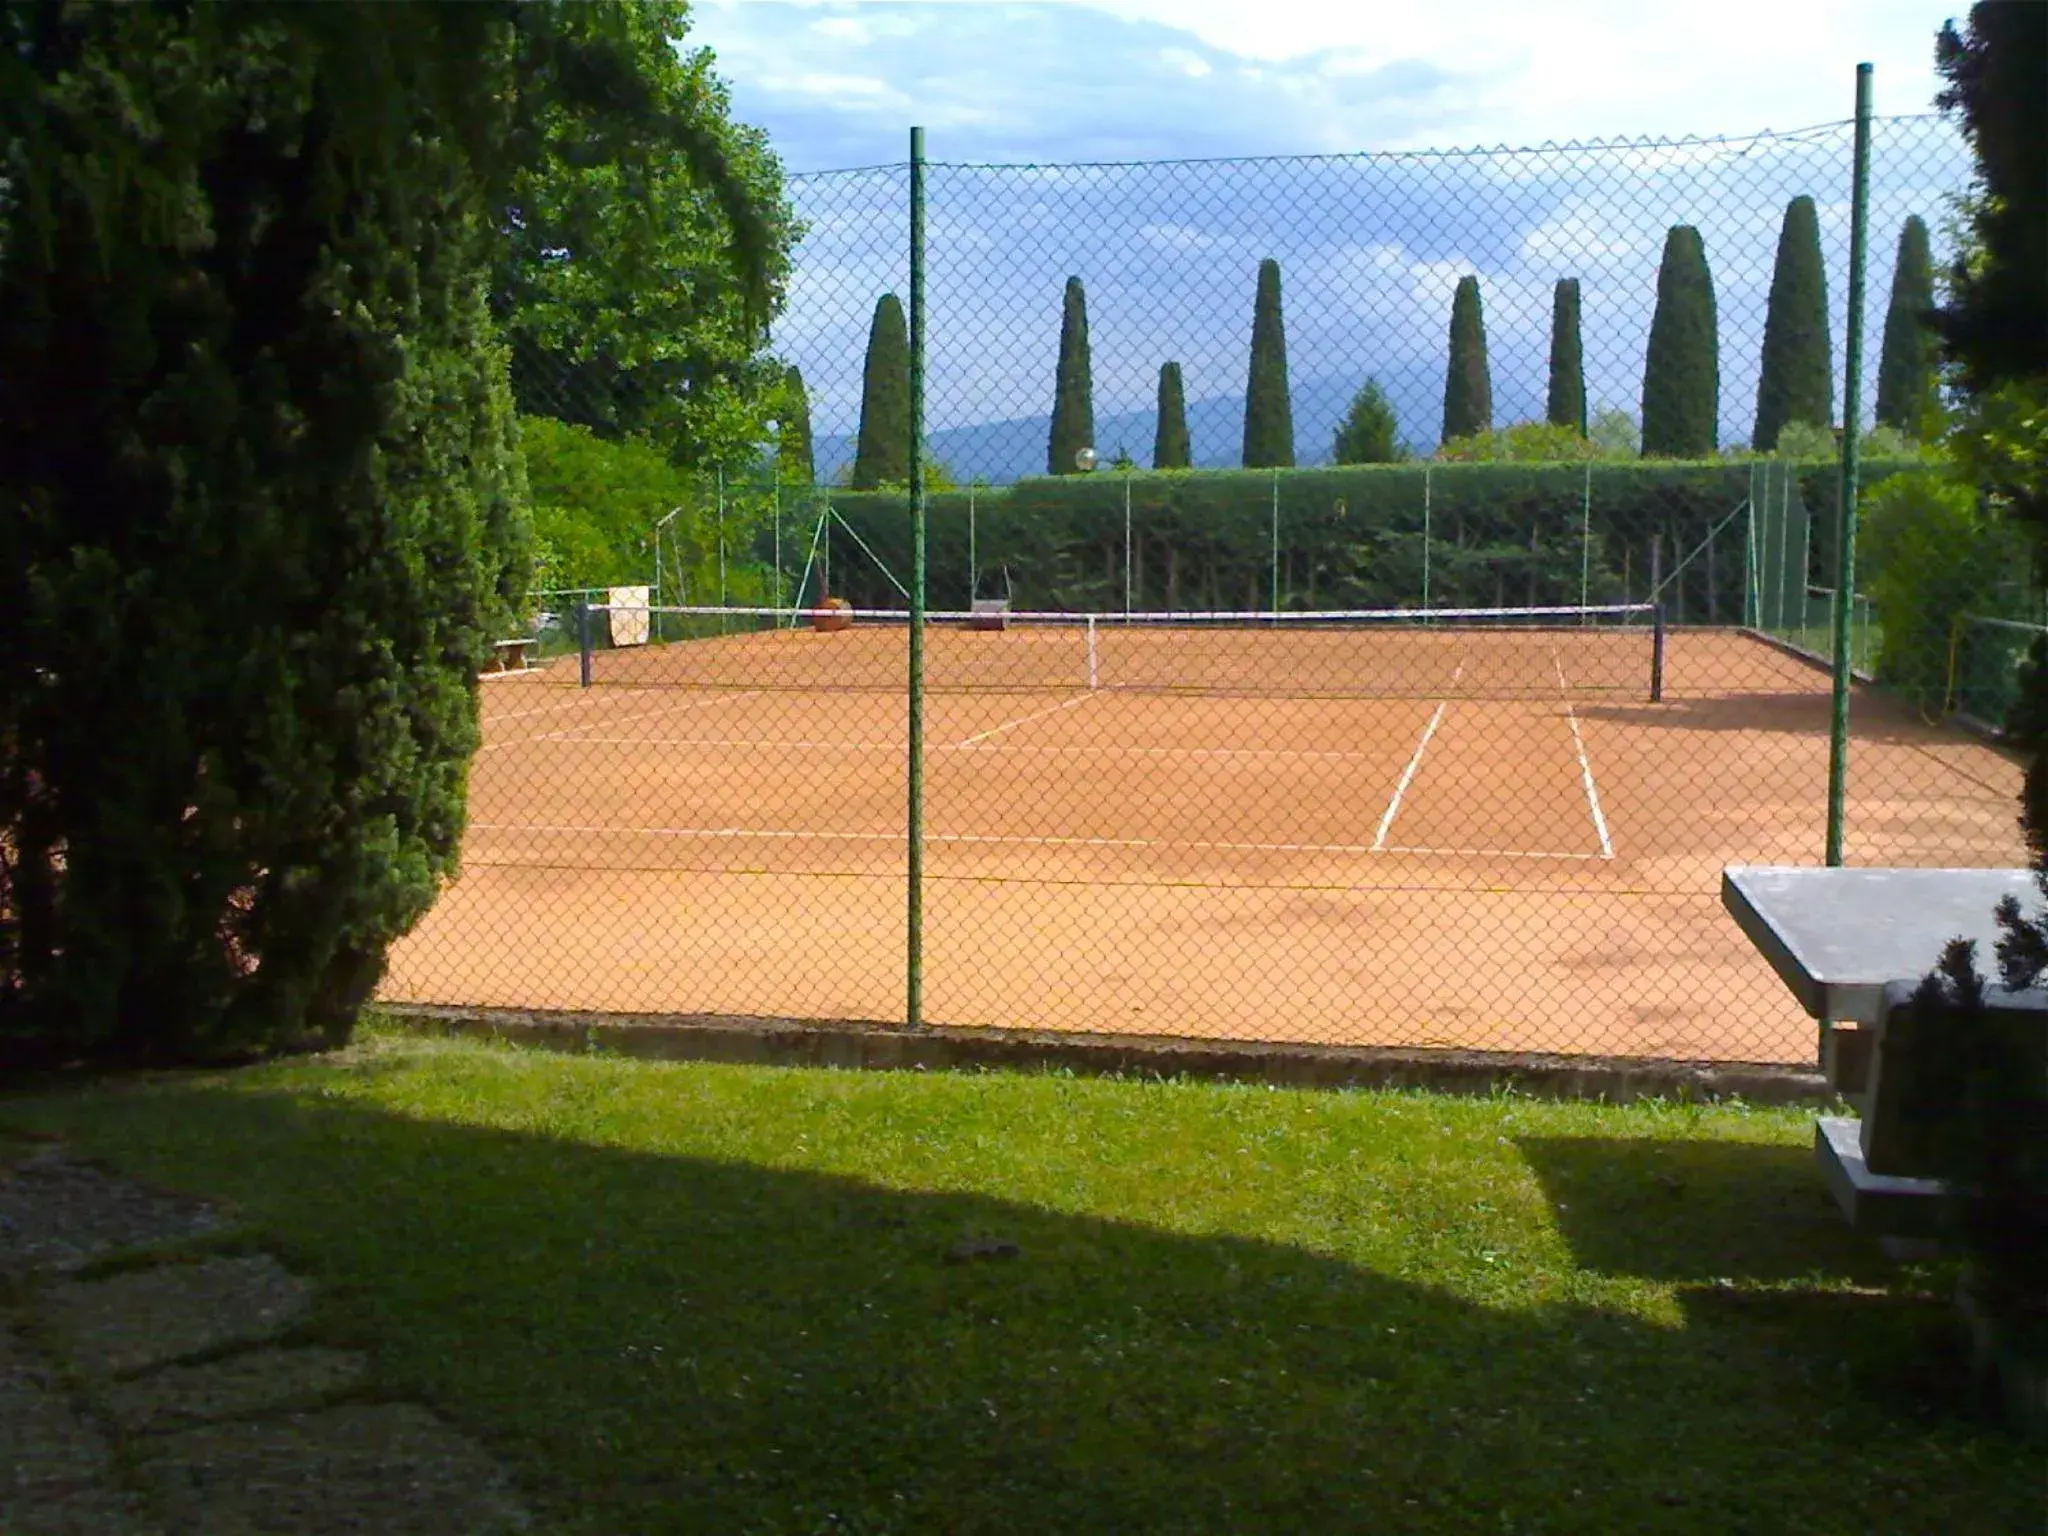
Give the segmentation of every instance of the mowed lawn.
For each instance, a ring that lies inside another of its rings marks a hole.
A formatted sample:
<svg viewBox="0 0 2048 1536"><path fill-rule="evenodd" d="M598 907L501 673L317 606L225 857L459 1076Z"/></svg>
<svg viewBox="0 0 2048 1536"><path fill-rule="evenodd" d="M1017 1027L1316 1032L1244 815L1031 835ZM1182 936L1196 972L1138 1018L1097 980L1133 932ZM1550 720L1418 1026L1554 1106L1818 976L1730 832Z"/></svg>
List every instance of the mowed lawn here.
<svg viewBox="0 0 2048 1536"><path fill-rule="evenodd" d="M501 1454L551 1531L604 1533L926 1531L2039 1532L2048 1516L2040 1451L1971 1421L1958 1399L1940 1275L1896 1271L1844 1228L1821 1192L1807 1113L1671 1106L1598 1106L1016 1075L877 1075L574 1058L376 1033L330 1058L0 1098L0 1130L59 1132L124 1172L236 1201L275 1250L324 1287L312 1334L373 1352L378 1392L427 1400ZM974 1237L1015 1244L1014 1256L958 1257Z"/></svg>

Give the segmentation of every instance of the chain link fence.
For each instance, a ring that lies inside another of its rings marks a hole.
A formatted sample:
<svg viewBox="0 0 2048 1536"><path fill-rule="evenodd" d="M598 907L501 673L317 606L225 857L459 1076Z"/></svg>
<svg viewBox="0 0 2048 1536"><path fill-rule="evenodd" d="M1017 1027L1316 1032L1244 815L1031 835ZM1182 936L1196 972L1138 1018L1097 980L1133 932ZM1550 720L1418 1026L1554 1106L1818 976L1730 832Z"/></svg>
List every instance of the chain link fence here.
<svg viewBox="0 0 2048 1536"><path fill-rule="evenodd" d="M1825 842L1853 127L1738 138L1492 151L1107 165L925 167L924 371L910 364L908 166L792 178L804 235L773 347L788 374L763 404L759 448L721 469L676 469L655 439L612 432L588 374L517 355L544 575L528 666L486 681L462 875L394 954L383 996L407 1003L902 1022L914 967L926 1023L1224 1038L1771 1062L1811 1062L1816 1033L1719 907L1723 865L1820 862ZM1997 738L2044 619L2037 592L1925 461L1941 401L1923 328L1969 156L1938 118L1873 124L1862 578L1850 596L1853 694L1845 848L1851 863L1995 866L2019 861L2018 763ZM920 565L908 491L913 396L923 389L926 628L910 624ZM1968 560L1929 563L1962 520Z"/></svg>

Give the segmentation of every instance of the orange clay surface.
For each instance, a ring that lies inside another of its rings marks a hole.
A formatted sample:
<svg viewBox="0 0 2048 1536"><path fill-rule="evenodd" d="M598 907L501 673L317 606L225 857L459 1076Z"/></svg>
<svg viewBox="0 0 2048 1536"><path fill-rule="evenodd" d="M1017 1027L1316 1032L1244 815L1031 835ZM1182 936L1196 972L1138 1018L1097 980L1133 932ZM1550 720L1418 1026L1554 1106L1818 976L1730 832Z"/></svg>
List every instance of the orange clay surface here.
<svg viewBox="0 0 2048 1536"><path fill-rule="evenodd" d="M1819 863L1824 851L1829 696L1825 673L1743 633L1681 630L1669 638L1663 703L1648 702L1650 644L1643 633L1101 632L1091 689L1086 635L1064 631L932 632L927 641L924 1009L929 1023L1263 1040L1811 1063L1817 1033L1719 905L1719 872L1726 863ZM576 658L482 684L485 745L474 764L462 874L392 957L386 1000L523 1008L900 1021L905 974L906 640L901 631L857 627L846 634L757 633L597 654L594 688L578 689ZM1850 863L1962 866L2017 863L2015 760L1860 689L1854 701L1846 844Z"/></svg>

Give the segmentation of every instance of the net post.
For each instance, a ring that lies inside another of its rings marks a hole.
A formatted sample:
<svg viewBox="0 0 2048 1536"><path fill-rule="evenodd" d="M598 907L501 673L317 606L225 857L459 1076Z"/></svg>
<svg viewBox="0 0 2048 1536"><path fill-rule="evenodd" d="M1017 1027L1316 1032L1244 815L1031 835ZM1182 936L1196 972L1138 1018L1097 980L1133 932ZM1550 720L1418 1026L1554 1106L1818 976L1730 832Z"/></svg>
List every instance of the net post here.
<svg viewBox="0 0 2048 1536"><path fill-rule="evenodd" d="M908 482L912 561L909 602L907 817L906 878L906 1027L915 1030L923 1024L923 914L922 893L924 841L924 633L926 584L924 438L925 284L925 199L924 129L914 125L910 130L909 195L909 433Z"/></svg>
<svg viewBox="0 0 2048 1536"><path fill-rule="evenodd" d="M576 607L580 686L587 689L592 686L592 672L593 668L590 609L588 603L579 597Z"/></svg>
<svg viewBox="0 0 2048 1536"><path fill-rule="evenodd" d="M1831 867L1843 864L1851 672L1850 641L1855 575L1855 530L1859 482L1859 426L1863 316L1867 255L1870 140L1873 66L1860 62L1856 72L1853 182L1840 491L1837 509L1837 562L1832 623L1833 662L1826 845L1826 863Z"/></svg>
<svg viewBox="0 0 2048 1536"><path fill-rule="evenodd" d="M1096 615L1090 613L1086 619L1086 642L1088 689L1091 693L1098 690L1098 661Z"/></svg>
<svg viewBox="0 0 2048 1536"><path fill-rule="evenodd" d="M1652 608L1652 645L1650 702L1662 702L1665 643L1666 639L1665 608L1661 593L1662 559L1661 535L1653 532L1650 543L1650 592Z"/></svg>

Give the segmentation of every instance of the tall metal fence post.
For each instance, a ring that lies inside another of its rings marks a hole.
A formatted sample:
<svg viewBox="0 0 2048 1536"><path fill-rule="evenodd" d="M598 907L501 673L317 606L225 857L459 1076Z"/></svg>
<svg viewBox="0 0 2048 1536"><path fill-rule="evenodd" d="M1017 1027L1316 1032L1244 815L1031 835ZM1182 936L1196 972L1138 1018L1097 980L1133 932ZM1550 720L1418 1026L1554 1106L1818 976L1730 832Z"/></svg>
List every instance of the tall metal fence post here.
<svg viewBox="0 0 2048 1536"><path fill-rule="evenodd" d="M908 651L908 763L906 931L906 1026L916 1030L923 1022L924 688L924 638L926 576L925 481L923 457L925 389L925 253L924 129L915 125L910 131L909 367L910 371L908 484L911 542Z"/></svg>
<svg viewBox="0 0 2048 1536"><path fill-rule="evenodd" d="M1869 190L1872 64L1861 63L1856 73L1854 159L1840 490L1838 499L1835 586L1832 620L1833 682L1829 761L1826 862L1830 867L1843 864L1851 672L1851 630L1855 573L1855 538L1860 465L1858 440Z"/></svg>
<svg viewBox="0 0 2048 1536"><path fill-rule="evenodd" d="M580 686L587 689L592 685L592 664L591 614L588 602L579 597L575 608L579 659L579 674Z"/></svg>
<svg viewBox="0 0 2048 1536"><path fill-rule="evenodd" d="M1272 611L1277 616L1280 611L1282 599L1281 584L1279 483L1278 469L1272 471L1271 490L1271 553L1272 575Z"/></svg>

